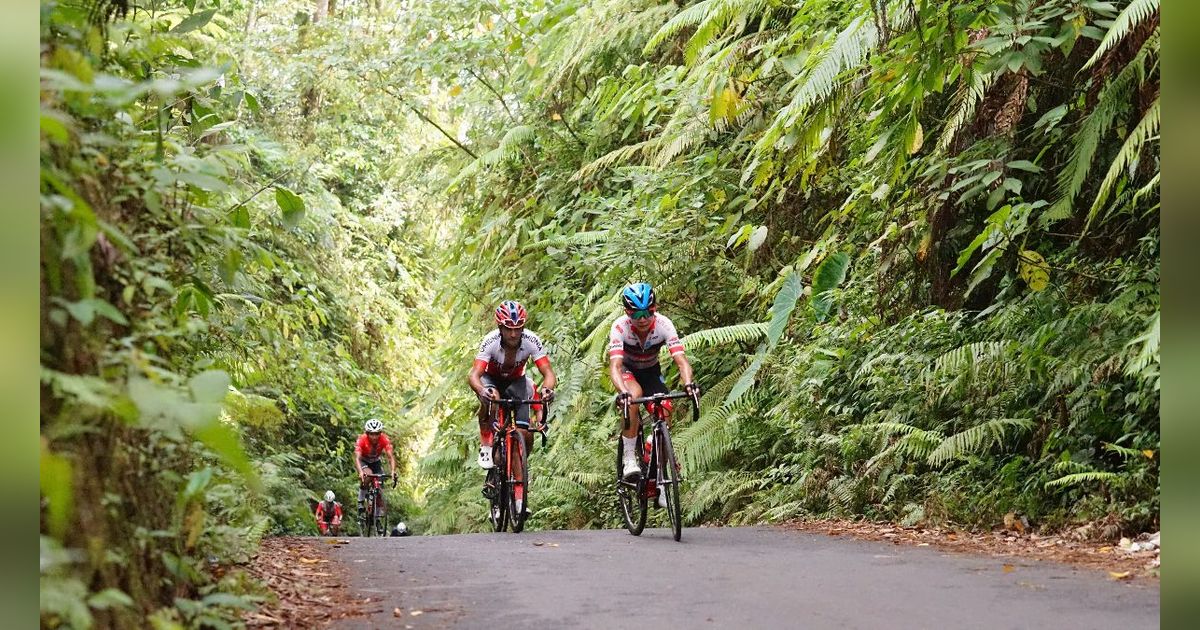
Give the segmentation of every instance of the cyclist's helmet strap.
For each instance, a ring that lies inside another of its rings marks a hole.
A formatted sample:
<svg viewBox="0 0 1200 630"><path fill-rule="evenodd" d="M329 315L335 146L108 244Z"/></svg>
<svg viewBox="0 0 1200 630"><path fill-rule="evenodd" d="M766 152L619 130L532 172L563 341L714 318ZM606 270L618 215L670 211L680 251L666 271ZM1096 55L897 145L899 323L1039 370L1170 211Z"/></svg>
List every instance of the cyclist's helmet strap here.
<svg viewBox="0 0 1200 630"><path fill-rule="evenodd" d="M525 325L527 318L527 313L525 308L518 301L508 300L501 303L495 310L495 318L498 325L510 328L517 328Z"/></svg>
<svg viewBox="0 0 1200 630"><path fill-rule="evenodd" d="M654 290L650 284L643 282L628 284L622 292L622 299L623 305L626 310L647 310L655 308L656 304L656 298Z"/></svg>

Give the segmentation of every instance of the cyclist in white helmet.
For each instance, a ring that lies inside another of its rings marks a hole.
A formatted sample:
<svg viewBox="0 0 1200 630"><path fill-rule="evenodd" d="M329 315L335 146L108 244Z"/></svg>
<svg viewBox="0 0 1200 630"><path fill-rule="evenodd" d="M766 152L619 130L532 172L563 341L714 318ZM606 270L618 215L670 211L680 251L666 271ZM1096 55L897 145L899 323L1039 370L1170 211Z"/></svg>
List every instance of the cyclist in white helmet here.
<svg viewBox="0 0 1200 630"><path fill-rule="evenodd" d="M366 473L382 474L382 456L386 453L389 463L393 489L397 484L396 463L392 444L387 436L383 434L384 427L380 420L372 418L364 424L364 433L359 436L356 442L354 452L355 467L360 477L360 486L358 498L358 513L361 521L365 508L366 486ZM380 514L386 514L386 504L381 493L380 498Z"/></svg>
<svg viewBox="0 0 1200 630"><path fill-rule="evenodd" d="M331 489L325 493L323 502L318 503L315 516L321 536L329 534L334 536L338 536L340 532L340 525L343 514L341 504L335 500L335 494Z"/></svg>

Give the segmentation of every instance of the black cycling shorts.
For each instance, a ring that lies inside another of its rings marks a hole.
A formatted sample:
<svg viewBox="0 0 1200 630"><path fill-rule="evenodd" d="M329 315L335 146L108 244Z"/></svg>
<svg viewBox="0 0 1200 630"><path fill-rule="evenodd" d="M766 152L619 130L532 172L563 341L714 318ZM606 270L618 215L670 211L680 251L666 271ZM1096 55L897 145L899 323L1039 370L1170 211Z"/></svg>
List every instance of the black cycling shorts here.
<svg viewBox="0 0 1200 630"><path fill-rule="evenodd" d="M660 365L656 364L651 367L639 369L633 369L623 368L623 378L626 380L635 380L643 390L643 396L648 396L656 394L665 394L669 393Z"/></svg>
<svg viewBox="0 0 1200 630"><path fill-rule="evenodd" d="M500 398L529 400L533 398L533 382L527 376L521 376L510 379L504 379L484 374L480 380L487 387L493 387L498 390ZM517 409L516 423L519 427L529 429L530 405L519 405ZM482 400L481 404L485 404Z"/></svg>

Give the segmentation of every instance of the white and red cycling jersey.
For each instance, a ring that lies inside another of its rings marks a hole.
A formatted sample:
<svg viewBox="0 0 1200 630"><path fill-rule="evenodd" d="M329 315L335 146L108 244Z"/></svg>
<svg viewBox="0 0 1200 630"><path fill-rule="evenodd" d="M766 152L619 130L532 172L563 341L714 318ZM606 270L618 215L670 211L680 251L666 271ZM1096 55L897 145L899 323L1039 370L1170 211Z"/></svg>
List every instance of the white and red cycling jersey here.
<svg viewBox="0 0 1200 630"><path fill-rule="evenodd" d="M659 349L665 345L672 356L684 353L684 346L673 323L665 316L655 312L644 339L633 329L631 319L628 315L624 315L615 320L610 330L609 357L622 357L624 368L629 369L644 369L657 365Z"/></svg>
<svg viewBox="0 0 1200 630"><path fill-rule="evenodd" d="M484 337L480 346L480 350L475 359L475 364L484 370L485 375L503 379L514 379L524 375L526 364L531 358L538 367L550 364L542 341L536 334L529 331L523 331L519 348L508 357L509 362L505 362L506 352L501 343L500 330L495 330Z"/></svg>

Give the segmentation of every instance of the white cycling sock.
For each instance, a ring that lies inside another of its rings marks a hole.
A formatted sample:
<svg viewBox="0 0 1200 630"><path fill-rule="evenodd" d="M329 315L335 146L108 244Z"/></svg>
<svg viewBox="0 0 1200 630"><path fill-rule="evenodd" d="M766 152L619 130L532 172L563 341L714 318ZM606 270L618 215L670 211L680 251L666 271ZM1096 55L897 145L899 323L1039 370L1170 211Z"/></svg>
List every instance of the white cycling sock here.
<svg viewBox="0 0 1200 630"><path fill-rule="evenodd" d="M637 437L628 437L622 436L623 448L623 459L636 459L636 445Z"/></svg>

